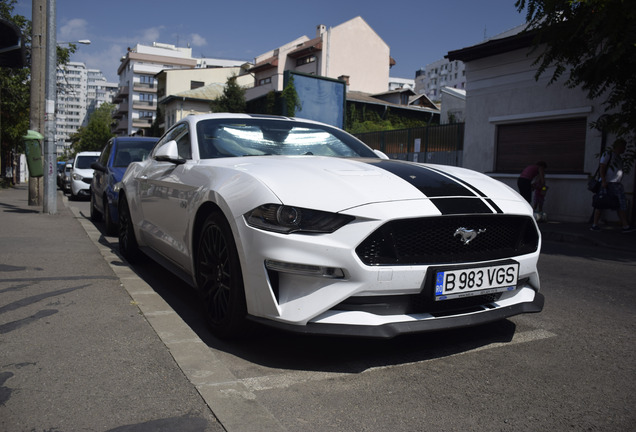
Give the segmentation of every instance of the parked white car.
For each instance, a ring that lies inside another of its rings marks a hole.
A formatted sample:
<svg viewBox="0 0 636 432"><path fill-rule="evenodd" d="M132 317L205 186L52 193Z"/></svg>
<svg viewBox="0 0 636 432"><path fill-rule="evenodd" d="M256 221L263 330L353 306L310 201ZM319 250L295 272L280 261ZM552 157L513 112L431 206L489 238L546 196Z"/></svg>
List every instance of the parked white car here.
<svg viewBox="0 0 636 432"><path fill-rule="evenodd" d="M90 185L92 181L94 171L91 167L91 164L99 159L100 152L81 152L76 155L71 172L70 192L72 199L83 197L90 198Z"/></svg>
<svg viewBox="0 0 636 432"><path fill-rule="evenodd" d="M541 246L540 234L530 206L517 192L488 176L462 168L390 160L340 129L307 120L239 114L190 115L168 130L145 161L130 164L119 189L119 247L124 257L133 262L141 250L200 290L210 326L218 337L231 337L243 331L246 319L296 332L377 337L477 325L523 313L542 311L543 303L536 266Z"/></svg>

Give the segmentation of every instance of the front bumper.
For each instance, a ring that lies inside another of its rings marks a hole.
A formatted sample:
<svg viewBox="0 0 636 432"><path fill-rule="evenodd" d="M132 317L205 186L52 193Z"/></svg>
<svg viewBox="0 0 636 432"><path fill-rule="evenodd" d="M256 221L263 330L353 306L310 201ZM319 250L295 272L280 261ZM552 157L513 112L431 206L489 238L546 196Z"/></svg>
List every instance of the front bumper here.
<svg viewBox="0 0 636 432"><path fill-rule="evenodd" d="M252 316L247 316L250 320L267 326L290 332L304 334L388 339L404 334L422 333L476 326L502 320L520 314L541 312L544 304L544 295L535 292L534 301L492 309L488 309L480 312L437 318L431 317L427 319L416 319L409 321L393 322L377 325L363 325L335 324L316 322L310 322L304 326L294 325Z"/></svg>
<svg viewBox="0 0 636 432"><path fill-rule="evenodd" d="M482 261L471 255L467 261L453 262L456 267L496 265L503 260L513 260L519 264L518 281L516 289L492 298L477 298L470 304L457 306L445 300L431 305L432 277L436 267L442 264L368 265L363 262L356 248L385 222L381 219L374 219L361 214L364 209L356 209L356 221L329 235L310 236L302 235L285 235L262 231L247 226L242 219L237 221L240 252L249 318L267 325L302 333L350 335L373 337L392 337L401 333L429 331L467 326L498 320L522 313L539 312L543 305L543 297L538 294L540 283L536 267L540 249L540 238L535 238L536 250L524 250L518 255L512 254L488 256ZM404 215L404 219L426 213L425 208L418 208L415 202L392 202L390 206L377 204L367 212L372 215L386 213ZM284 265L270 266L270 262L287 263L287 272ZM312 267L316 273L303 272L303 267ZM453 229L447 236L449 240L453 239ZM527 216L528 221L536 228L534 221Z"/></svg>

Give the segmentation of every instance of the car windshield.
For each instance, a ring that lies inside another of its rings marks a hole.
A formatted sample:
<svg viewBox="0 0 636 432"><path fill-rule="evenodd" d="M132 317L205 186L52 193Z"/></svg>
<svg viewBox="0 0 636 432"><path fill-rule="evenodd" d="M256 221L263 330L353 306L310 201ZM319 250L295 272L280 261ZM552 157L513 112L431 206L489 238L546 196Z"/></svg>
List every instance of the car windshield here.
<svg viewBox="0 0 636 432"><path fill-rule="evenodd" d="M136 162L145 160L155 144L155 141L120 141L117 145L116 153L113 162L113 167L127 167L132 162Z"/></svg>
<svg viewBox="0 0 636 432"><path fill-rule="evenodd" d="M200 121L197 125L197 134L201 159L225 157L272 155L309 155L343 157L378 157L371 149L350 135L338 129L315 124L284 120L260 119L227 119L223 120L211 119Z"/></svg>
<svg viewBox="0 0 636 432"><path fill-rule="evenodd" d="M98 155L92 155L90 156L87 155L83 156L78 156L75 164L75 168L80 169L90 169L93 162L97 161L98 157Z"/></svg>

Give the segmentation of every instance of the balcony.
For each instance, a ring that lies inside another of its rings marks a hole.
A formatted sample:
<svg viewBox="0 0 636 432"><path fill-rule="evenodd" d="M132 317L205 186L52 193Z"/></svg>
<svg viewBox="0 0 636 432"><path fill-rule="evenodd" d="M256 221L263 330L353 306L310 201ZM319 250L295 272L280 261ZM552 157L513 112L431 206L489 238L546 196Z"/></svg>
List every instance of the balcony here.
<svg viewBox="0 0 636 432"><path fill-rule="evenodd" d="M128 132L128 119L126 118L122 118L124 119L119 120L116 125L114 129L115 134L118 135L126 135Z"/></svg>
<svg viewBox="0 0 636 432"><path fill-rule="evenodd" d="M119 103L126 99L128 99L127 98L129 94L129 87L127 86L120 86L117 93L113 99L113 103Z"/></svg>
<svg viewBox="0 0 636 432"><path fill-rule="evenodd" d="M133 119L132 124L133 128L149 128L152 124L152 118L150 117L145 117L143 118Z"/></svg>
<svg viewBox="0 0 636 432"><path fill-rule="evenodd" d="M133 101L133 109L136 110L141 110L145 111L150 110L156 110L157 106L157 105L156 101L142 101L137 100Z"/></svg>
<svg viewBox="0 0 636 432"><path fill-rule="evenodd" d="M133 90L137 92L152 93L157 93L157 87L155 84L151 83L147 83L135 82L133 85Z"/></svg>

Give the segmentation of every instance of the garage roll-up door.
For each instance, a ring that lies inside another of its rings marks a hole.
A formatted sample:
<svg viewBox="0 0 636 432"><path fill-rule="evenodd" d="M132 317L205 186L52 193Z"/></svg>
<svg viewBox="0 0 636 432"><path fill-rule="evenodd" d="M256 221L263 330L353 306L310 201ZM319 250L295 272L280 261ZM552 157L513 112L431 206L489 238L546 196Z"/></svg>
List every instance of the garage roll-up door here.
<svg viewBox="0 0 636 432"><path fill-rule="evenodd" d="M550 173L582 173L584 165L585 143L587 127L586 117L570 119L519 123L515 124L503 124L497 126L496 172L520 172L528 165L543 159L547 164Z"/></svg>

